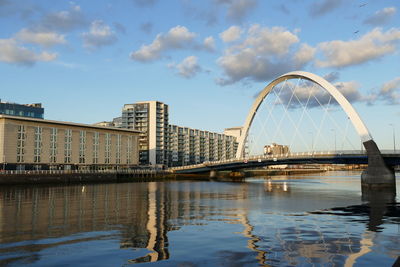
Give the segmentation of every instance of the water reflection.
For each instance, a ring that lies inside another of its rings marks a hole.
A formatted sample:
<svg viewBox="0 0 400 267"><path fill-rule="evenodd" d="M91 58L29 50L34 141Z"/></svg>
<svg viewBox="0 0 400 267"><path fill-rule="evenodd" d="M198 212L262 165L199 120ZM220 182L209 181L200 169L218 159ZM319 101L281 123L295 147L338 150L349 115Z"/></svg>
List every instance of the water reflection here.
<svg viewBox="0 0 400 267"><path fill-rule="evenodd" d="M267 179L255 179L240 183L218 182L162 182L49 187L10 187L0 189L0 264L18 264L49 265L62 262L72 264L74 256L81 263L119 265L166 261L171 265L201 265L208 264L236 266L246 265L291 265L326 264L350 266L365 259L370 261L374 250L380 252L379 260L393 263L400 253L399 233L394 227L400 224L399 205L395 203L395 196L386 192L369 194L363 192L363 204L358 193L350 191L343 196L340 185L332 183L328 192L326 182L320 180L306 181L304 177L295 182L287 178L279 180ZM359 203L348 206L339 206L357 199ZM58 251L58 256L54 256L54 251ZM63 250L70 252L62 255ZM326 209L314 208L320 206Z"/></svg>

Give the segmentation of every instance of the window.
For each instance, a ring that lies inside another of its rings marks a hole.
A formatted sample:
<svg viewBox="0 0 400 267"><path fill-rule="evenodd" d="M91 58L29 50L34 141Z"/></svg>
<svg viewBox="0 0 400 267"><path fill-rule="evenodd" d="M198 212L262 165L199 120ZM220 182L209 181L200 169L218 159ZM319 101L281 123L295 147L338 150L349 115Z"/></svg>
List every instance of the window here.
<svg viewBox="0 0 400 267"><path fill-rule="evenodd" d="M25 126L23 125L18 125L17 138L17 163L24 162L25 146L26 135L25 130Z"/></svg>
<svg viewBox="0 0 400 267"><path fill-rule="evenodd" d="M127 155L126 159L127 159L126 163L128 164L132 164L132 160L131 156L132 152L132 144L133 144L132 140L132 136L128 136L127 143Z"/></svg>
<svg viewBox="0 0 400 267"><path fill-rule="evenodd" d="M35 163L39 163L41 162L42 144L42 127L38 127L40 126L36 127L35 126L34 141L34 161Z"/></svg>
<svg viewBox="0 0 400 267"><path fill-rule="evenodd" d="M120 164L121 162L121 136L119 133L117 136L116 152L116 164Z"/></svg>
<svg viewBox="0 0 400 267"><path fill-rule="evenodd" d="M72 130L68 129L66 131L65 129L64 142L64 163L71 163L72 145Z"/></svg>
<svg viewBox="0 0 400 267"><path fill-rule="evenodd" d="M56 128L51 128L50 137L50 163L56 163L57 161L57 137L58 129Z"/></svg>
<svg viewBox="0 0 400 267"><path fill-rule="evenodd" d="M111 158L111 135L110 133L106 133L105 136L105 164L110 164Z"/></svg>
<svg viewBox="0 0 400 267"><path fill-rule="evenodd" d="M79 163L85 163L85 159L86 145L86 131L80 131L79 146Z"/></svg>
<svg viewBox="0 0 400 267"><path fill-rule="evenodd" d="M93 160L93 164L98 164L98 160L99 146L99 134L98 132L94 132L93 139L93 147L92 152Z"/></svg>

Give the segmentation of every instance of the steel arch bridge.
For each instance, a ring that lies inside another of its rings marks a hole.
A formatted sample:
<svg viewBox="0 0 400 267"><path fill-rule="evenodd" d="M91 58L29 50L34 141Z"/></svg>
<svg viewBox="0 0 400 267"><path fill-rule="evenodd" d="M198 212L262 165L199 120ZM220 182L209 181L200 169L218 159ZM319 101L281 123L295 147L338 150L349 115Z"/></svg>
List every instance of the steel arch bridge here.
<svg viewBox="0 0 400 267"><path fill-rule="evenodd" d="M282 75L271 82L259 93L252 106L247 116L238 141L238 148L236 152L236 158L228 160L215 162L209 162L188 166L171 168L172 171L178 173L192 173L216 170L235 170L243 168L256 167L278 164L329 163L333 164L354 163L368 163L368 168L362 173L362 184L368 185L381 185L395 187L395 178L393 169L387 165L396 165L400 164L399 155L388 155L384 158L366 126L359 115L354 108L341 92L333 85L325 79L315 74L303 71L294 71ZM351 153L343 156L343 153L332 153L328 154L320 153L319 157L314 153L304 154L300 156L290 153L276 157L261 157L244 159L245 143L255 116L260 106L275 86L284 81L297 78L307 80L318 85L328 93L339 105L345 113L351 122L365 147L366 153Z"/></svg>
<svg viewBox="0 0 400 267"><path fill-rule="evenodd" d="M239 159L244 157L244 152L245 142L249 132L252 123L257 111L264 100L275 86L285 80L295 78L300 78L308 80L315 83L319 85L329 93L338 103L342 108L349 118L361 139L363 143L372 140L372 137L364 123L358 114L353 107L337 88L323 78L311 73L302 71L293 71L285 74L277 78L267 85L259 94L253 104L249 112L244 125L241 136L240 136L238 148L236 154L236 158Z"/></svg>

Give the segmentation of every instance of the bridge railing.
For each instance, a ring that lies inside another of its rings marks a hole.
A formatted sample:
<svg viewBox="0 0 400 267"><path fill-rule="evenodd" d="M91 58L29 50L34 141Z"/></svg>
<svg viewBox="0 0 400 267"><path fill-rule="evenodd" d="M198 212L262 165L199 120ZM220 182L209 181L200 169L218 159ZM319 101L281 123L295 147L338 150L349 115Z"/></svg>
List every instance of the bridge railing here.
<svg viewBox="0 0 400 267"><path fill-rule="evenodd" d="M213 161L206 161L202 163L182 166L169 168L171 170L180 170L198 168L215 165L219 165L228 164L234 162L240 162L258 160L268 160L277 161L281 159L290 158L302 158L317 157L315 156L322 157L331 157L337 155L337 156L348 155L363 155L367 154L365 150L337 150L335 151L324 151L302 152L293 152L284 154L264 155L252 156L239 159L234 158L225 160ZM382 153L390 153L390 151L383 150ZM393 153L393 149L391 152Z"/></svg>

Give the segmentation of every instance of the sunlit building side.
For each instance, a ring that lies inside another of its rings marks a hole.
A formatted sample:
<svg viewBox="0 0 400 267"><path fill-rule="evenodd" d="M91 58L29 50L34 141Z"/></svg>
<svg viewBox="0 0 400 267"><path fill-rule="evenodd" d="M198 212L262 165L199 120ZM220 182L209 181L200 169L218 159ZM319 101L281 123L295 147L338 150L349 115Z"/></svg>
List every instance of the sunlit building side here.
<svg viewBox="0 0 400 267"><path fill-rule="evenodd" d="M139 132L134 130L111 128L83 124L4 115L0 115L0 168L10 170L41 170L102 169L129 168L138 165L138 146Z"/></svg>
<svg viewBox="0 0 400 267"><path fill-rule="evenodd" d="M272 145L265 145L264 148L264 155L280 155L289 153L289 147L286 145L282 145L274 143L270 144Z"/></svg>

